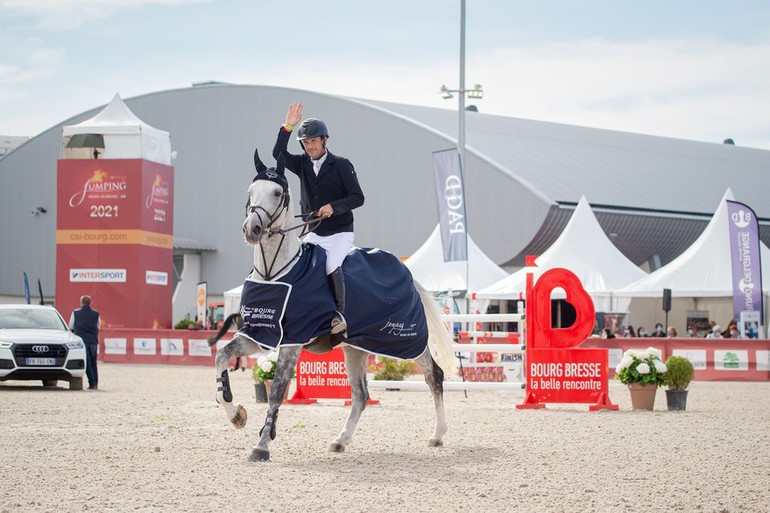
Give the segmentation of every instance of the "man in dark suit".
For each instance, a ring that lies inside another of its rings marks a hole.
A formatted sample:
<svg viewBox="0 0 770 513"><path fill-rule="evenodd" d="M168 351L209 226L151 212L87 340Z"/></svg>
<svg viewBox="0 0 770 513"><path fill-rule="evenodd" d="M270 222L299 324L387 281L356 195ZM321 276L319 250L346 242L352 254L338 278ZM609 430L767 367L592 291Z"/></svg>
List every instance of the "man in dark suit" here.
<svg viewBox="0 0 770 513"><path fill-rule="evenodd" d="M333 154L325 147L330 134L325 123L319 119L309 118L302 121L302 102L294 102L289 107L284 124L279 131L272 155L277 159L283 153L286 168L298 176L301 184L301 198L300 203L303 216L313 215L324 219L303 240L323 247L327 254L326 269L334 296L337 309L340 315L332 321L333 343L339 343L341 337L346 337L347 324L344 318L345 304L345 285L341 266L354 241L354 219L352 210L363 205L365 199L352 164L348 159ZM299 123L297 138L305 152L301 155L290 154L287 148L290 135Z"/></svg>
<svg viewBox="0 0 770 513"><path fill-rule="evenodd" d="M89 384L88 388L94 390L98 389L98 376L97 365L98 343L98 332L100 324L99 312L91 308L91 297L87 295L81 296L81 307L73 311L70 318L69 327L75 334L82 338L85 344L86 352L86 373Z"/></svg>

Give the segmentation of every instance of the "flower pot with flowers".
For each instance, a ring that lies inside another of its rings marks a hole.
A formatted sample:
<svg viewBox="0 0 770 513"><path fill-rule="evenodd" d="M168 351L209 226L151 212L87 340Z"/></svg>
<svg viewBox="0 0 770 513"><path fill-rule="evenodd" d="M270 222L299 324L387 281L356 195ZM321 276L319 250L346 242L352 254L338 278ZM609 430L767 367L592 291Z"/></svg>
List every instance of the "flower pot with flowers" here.
<svg viewBox="0 0 770 513"><path fill-rule="evenodd" d="M669 411L686 411L687 389L694 376L694 368L691 362L687 358L679 356L670 356L665 362L667 367L666 376L668 387L666 391L667 407Z"/></svg>
<svg viewBox="0 0 770 513"><path fill-rule="evenodd" d="M653 410L656 390L667 383L666 376L667 367L661 360L661 352L655 348L649 347L644 350L629 349L624 353L622 358L615 370L616 372L615 378L628 386L631 395L632 409L637 410Z"/></svg>
<svg viewBox="0 0 770 513"><path fill-rule="evenodd" d="M255 389L257 398L257 402L267 402L269 398L270 390L275 375L275 371L277 366L278 354L278 350L274 350L265 355L260 355L252 367L253 376L255 383ZM289 387L287 386L283 399L288 399ZM261 388L264 390L264 396L262 394ZM265 400L260 400L262 396Z"/></svg>

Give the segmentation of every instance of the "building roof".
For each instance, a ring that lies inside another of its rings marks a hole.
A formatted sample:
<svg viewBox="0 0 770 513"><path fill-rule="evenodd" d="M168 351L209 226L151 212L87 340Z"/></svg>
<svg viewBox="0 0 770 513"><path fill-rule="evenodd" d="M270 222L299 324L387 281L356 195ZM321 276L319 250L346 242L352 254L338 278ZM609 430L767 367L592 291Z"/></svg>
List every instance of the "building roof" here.
<svg viewBox="0 0 770 513"><path fill-rule="evenodd" d="M742 201L755 204L757 215L770 221L770 203L762 200L763 192L756 187L757 181L770 177L770 151L719 143L700 142L484 114L466 112L466 145L468 150L500 166L502 171L518 181L525 183L554 203L576 206L583 194L593 207L616 209L633 213L634 209L678 215L712 215L714 206L729 186ZM371 101L367 102L410 118L454 137L457 131L457 111Z"/></svg>
<svg viewBox="0 0 770 513"><path fill-rule="evenodd" d="M563 230L581 196L586 196L602 227L621 251L636 264L655 268L672 260L693 242L711 219L714 206L728 187L733 190L737 199L753 207L758 215L763 242L770 243L770 203L764 201L762 188L756 186L770 178L770 151L719 143L700 142L467 112L466 117L466 151L498 167L500 171L550 204L549 212L537 233L521 251L498 264L518 267L523 266L525 255L537 255L548 248ZM448 134L457 134L457 111L379 102L368 102ZM465 172L466 180L472 180L474 161L468 158Z"/></svg>

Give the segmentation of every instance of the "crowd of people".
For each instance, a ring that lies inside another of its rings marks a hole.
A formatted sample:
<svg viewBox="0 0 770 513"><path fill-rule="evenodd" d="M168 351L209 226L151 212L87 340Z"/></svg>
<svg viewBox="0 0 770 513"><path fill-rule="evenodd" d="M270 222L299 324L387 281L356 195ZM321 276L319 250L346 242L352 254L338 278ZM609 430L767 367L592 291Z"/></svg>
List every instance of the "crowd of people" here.
<svg viewBox="0 0 770 513"><path fill-rule="evenodd" d="M649 337L656 338L672 338L679 337L678 331L675 327L669 326L665 331L662 323L657 323L653 331L649 332L641 326L636 329L630 324L623 325L622 328L614 331L609 328L603 328L600 332L600 338L608 339L615 338L644 338ZM682 336L686 338L733 339L745 338L740 333L737 323L733 318L729 323L725 329L713 321L710 321L708 328L703 330L692 324L688 325L687 332Z"/></svg>

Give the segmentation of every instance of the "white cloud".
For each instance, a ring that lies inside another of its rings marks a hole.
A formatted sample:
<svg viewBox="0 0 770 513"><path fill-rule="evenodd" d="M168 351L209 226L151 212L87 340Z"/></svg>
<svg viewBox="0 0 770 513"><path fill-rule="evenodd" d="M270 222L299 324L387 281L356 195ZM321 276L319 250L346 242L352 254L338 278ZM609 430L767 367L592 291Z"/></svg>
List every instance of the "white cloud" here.
<svg viewBox="0 0 770 513"><path fill-rule="evenodd" d="M156 5L181 6L196 4L207 3L214 0L0 0L0 11L5 11L19 15L34 17L38 19L38 26L56 28L75 28L88 22L107 17L124 8L132 8Z"/></svg>
<svg viewBox="0 0 770 513"><path fill-rule="evenodd" d="M770 68L759 64L770 61L770 44L740 45L698 40L653 41L630 44L622 44L593 40L567 45L552 45L535 48L501 50L485 56L475 57L469 65L466 75L483 84L487 95L479 104L484 112L619 130L717 142L741 132L753 144L762 137L760 133L765 130L763 146L768 147L768 124L761 113L770 111Z"/></svg>
<svg viewBox="0 0 770 513"><path fill-rule="evenodd" d="M566 44L500 49L480 55L470 55L466 64L466 89L479 82L485 91L485 99L473 101L481 112L501 115L695 140L719 142L730 136L739 144L770 149L770 129L763 113L770 112L770 68L759 64L770 62L770 44L740 45L711 40L660 40L632 43L617 43L595 39ZM348 96L456 109L457 100L441 100L436 93L443 82L453 90L459 86L457 62L447 61L427 62L353 63L328 55L322 60L293 60L290 64L257 63L237 66L223 62L221 68L208 68L222 80L300 88Z"/></svg>
<svg viewBox="0 0 770 513"><path fill-rule="evenodd" d="M485 99L472 101L485 113L702 141L720 142L731 136L738 145L770 149L770 128L764 114L770 111L770 68L760 65L770 61L770 44L730 44L714 40L685 39L622 43L595 39L566 44L554 44L523 48L501 48L481 54L468 54L466 88L480 82L485 90ZM349 56L339 57L330 52L323 59L260 55L244 59L243 53L235 52L204 60L171 57L161 69L148 67L148 62L122 62L118 69L106 69L98 76L87 77L88 84L77 89L78 93L48 109L36 109L37 121L27 116L17 119L28 127L0 127L0 132L29 134L109 100L116 91L125 98L164 89L189 86L192 81L210 80L306 89L325 93L451 109L456 109L457 100L441 100L437 93L442 83L453 89L459 87L457 61L411 61L400 55L387 62L352 62ZM33 85L36 77L64 67L65 57L62 50L40 50L37 59L17 59L0 68L0 100L23 93L21 78ZM11 76L20 85L10 92ZM37 98L36 104L50 100Z"/></svg>

